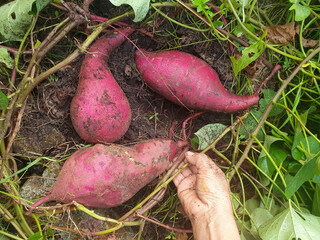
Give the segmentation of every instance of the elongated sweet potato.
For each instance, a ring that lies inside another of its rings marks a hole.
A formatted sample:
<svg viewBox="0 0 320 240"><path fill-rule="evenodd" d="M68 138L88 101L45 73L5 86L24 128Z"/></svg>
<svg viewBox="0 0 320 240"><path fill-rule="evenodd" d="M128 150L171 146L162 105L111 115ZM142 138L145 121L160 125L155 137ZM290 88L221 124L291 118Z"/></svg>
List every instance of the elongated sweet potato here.
<svg viewBox="0 0 320 240"><path fill-rule="evenodd" d="M133 30L129 29L124 29L119 32L99 38L90 48L82 64L79 76L77 92L71 103L70 113L72 122L75 129L81 138L91 143L104 143L117 141L123 136L128 129L131 121L131 111L129 103L124 93L114 78L107 64L108 57L111 51L122 43Z"/></svg>
<svg viewBox="0 0 320 240"><path fill-rule="evenodd" d="M243 110L253 105L258 103L259 99L258 95L248 96L238 96L231 93L226 90L221 83L215 71L204 61L190 54L184 52L172 50L173 51L165 51L157 53L152 53L142 50L137 50L135 59L137 67L146 83L155 91L169 100L177 104L182 105L188 108L211 111L224 112L235 112Z"/></svg>
<svg viewBox="0 0 320 240"><path fill-rule="evenodd" d="M153 139L148 141L140 143L131 147L126 147L118 145L109 145L97 144L93 146L79 150L69 157L64 164L62 169L52 190L48 195L32 205L28 213L34 208L45 202L54 201L68 203L74 200L88 207L112 207L121 204L129 199L143 187L168 168L170 163L184 143L177 143L171 140L165 139Z"/></svg>

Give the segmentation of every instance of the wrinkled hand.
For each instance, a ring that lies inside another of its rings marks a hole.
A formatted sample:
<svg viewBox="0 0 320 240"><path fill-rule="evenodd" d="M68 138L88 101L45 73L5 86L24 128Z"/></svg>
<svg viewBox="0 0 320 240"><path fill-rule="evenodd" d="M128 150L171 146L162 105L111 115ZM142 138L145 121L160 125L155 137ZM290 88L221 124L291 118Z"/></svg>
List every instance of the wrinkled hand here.
<svg viewBox="0 0 320 240"><path fill-rule="evenodd" d="M231 204L229 192L229 186L224 173L222 171L207 155L198 153L186 152L186 161L190 163L187 167L180 172L173 180L173 181L177 188L178 196L185 211L191 221L196 218L200 218L205 215L210 215L214 216L221 212L230 213L230 208ZM232 215L232 208L231 213Z"/></svg>

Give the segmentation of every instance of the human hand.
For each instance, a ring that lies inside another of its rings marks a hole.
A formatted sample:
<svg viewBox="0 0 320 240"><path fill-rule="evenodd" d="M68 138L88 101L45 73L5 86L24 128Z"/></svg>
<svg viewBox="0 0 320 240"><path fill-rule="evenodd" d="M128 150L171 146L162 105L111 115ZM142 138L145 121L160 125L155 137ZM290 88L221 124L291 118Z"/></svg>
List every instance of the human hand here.
<svg viewBox="0 0 320 240"><path fill-rule="evenodd" d="M195 218L202 217L206 214L216 215L221 211L225 213L227 211L232 212L229 191L229 186L224 173L207 155L198 153L186 152L186 161L190 163L187 167L180 172L173 180L177 188L178 196L185 211L191 221Z"/></svg>
<svg viewBox="0 0 320 240"><path fill-rule="evenodd" d="M229 190L229 185L223 172L209 157L203 154L188 152L186 154L186 161L190 163L187 167L182 170L173 180L177 188L178 196L184 209L192 224L194 237L197 240L211 240L215 239L222 240L227 240L231 239L236 240L240 240L240 236L237 227L233 214Z"/></svg>

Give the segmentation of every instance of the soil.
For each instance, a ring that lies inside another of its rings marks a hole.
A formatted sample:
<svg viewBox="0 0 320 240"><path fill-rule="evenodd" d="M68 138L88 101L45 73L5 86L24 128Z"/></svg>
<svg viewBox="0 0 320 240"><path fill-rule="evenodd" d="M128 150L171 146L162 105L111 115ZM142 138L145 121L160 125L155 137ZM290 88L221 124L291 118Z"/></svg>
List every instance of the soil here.
<svg viewBox="0 0 320 240"><path fill-rule="evenodd" d="M155 30L150 26L144 26L144 30L150 33L152 37L145 34L138 30L130 36L130 41L125 42L113 52L109 59L108 64L115 78L127 96L132 110L132 121L128 131L117 143L127 145L153 138L168 138L170 134L170 128L174 125L175 140L181 138L182 122L194 113L187 110L168 101L154 92L144 83L135 66L134 57L136 49L133 43L138 47L150 51L169 49L178 45L185 46L176 49L190 53L201 58L211 65L217 71L221 81L227 89L231 88L233 81L233 75L229 56L230 52L228 44L217 41L211 41L203 42L204 38L202 34L180 27L174 26L166 20ZM29 97L19 133L14 143L13 150L15 154L21 158L34 158L40 156L46 156L55 157L73 153L79 145L88 144L81 139L73 129L69 113L70 102L76 91L79 71L83 57L81 56L72 63L55 74L38 86ZM191 128L189 124L187 131L193 133L208 123L217 123L230 124L230 114L207 112L193 119ZM171 232L153 224L147 223L144 232L144 239L164 239ZM152 190L152 184L141 190L130 202L114 209L120 215L129 210L146 194ZM58 48L53 48L52 54L56 53L65 57L70 53ZM45 167L36 167L28 175L35 174L40 175ZM183 222L187 224L179 227L189 227L186 218ZM167 32L175 32L176 36L174 38Z"/></svg>

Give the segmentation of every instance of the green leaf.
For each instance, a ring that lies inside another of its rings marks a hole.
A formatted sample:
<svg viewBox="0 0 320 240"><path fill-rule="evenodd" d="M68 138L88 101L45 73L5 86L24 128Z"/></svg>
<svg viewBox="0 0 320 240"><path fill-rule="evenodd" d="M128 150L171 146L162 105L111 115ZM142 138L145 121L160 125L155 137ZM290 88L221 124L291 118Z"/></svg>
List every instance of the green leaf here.
<svg viewBox="0 0 320 240"><path fill-rule="evenodd" d="M199 146L199 138L197 137L193 137L195 138L191 138L190 143L191 141L191 145L194 150L197 150Z"/></svg>
<svg viewBox="0 0 320 240"><path fill-rule="evenodd" d="M49 240L54 240L54 233L52 229L50 228L46 228L46 238Z"/></svg>
<svg viewBox="0 0 320 240"><path fill-rule="evenodd" d="M235 59L232 55L231 59L234 72L234 75L237 75L240 71L246 67L251 63L257 59L262 53L264 49L264 42L261 40L257 42L248 47L246 47L242 52L241 51L242 55L239 59Z"/></svg>
<svg viewBox="0 0 320 240"><path fill-rule="evenodd" d="M251 221L255 224L252 224L253 226L256 225L258 228L263 224L269 220L273 218L273 215L266 209L258 207L259 208L254 209L254 210L251 214Z"/></svg>
<svg viewBox="0 0 320 240"><path fill-rule="evenodd" d="M0 8L0 40L17 41L21 41L31 23L32 23L33 15L36 14L46 6L51 0L16 0L3 5Z"/></svg>
<svg viewBox="0 0 320 240"><path fill-rule="evenodd" d="M305 155L302 151L298 149L298 146L303 147L301 148L307 149L306 140L304 137L302 130L302 126L300 124L296 119L295 122L295 130L294 141L292 145L292 150L291 152L295 160L305 160ZM316 110L316 107L313 105L311 105L308 110L307 110L302 114L299 116L300 120L303 124L304 125L306 125L308 117L308 115ZM308 142L314 140L309 140L312 138L307 138ZM316 153L316 151L312 151L312 153Z"/></svg>
<svg viewBox="0 0 320 240"><path fill-rule="evenodd" d="M307 139L303 137L302 133L295 137L291 152L292 156L295 160L306 160L311 154L311 156L318 153L320 150L320 145L316 139L315 139L311 136L307 137ZM302 150L303 148L304 150L304 151ZM299 138L300 136L300 140Z"/></svg>
<svg viewBox="0 0 320 240"><path fill-rule="evenodd" d="M264 89L262 90L263 96L259 101L259 109L253 109L250 114L243 122L249 132L252 132L256 127L258 123L258 122L262 116L268 105L276 93L272 90L268 89ZM273 106L269 116L275 116L283 112L282 108L277 106ZM246 129L242 126L240 129L240 136L248 139L248 135ZM264 134L261 129L257 135L258 140L263 140L264 136ZM280 103L283 101L279 101Z"/></svg>
<svg viewBox="0 0 320 240"><path fill-rule="evenodd" d="M259 227L259 233L260 237L264 240L289 240L293 239L308 240L312 240L319 239L320 233L320 218L315 216L311 214L298 212L296 211L290 206L285 210L266 222Z"/></svg>
<svg viewBox="0 0 320 240"><path fill-rule="evenodd" d="M264 112L266 108L273 98L275 96L276 92L270 89L264 89L260 92L262 92L264 97L259 101L260 108L260 110L262 106ZM284 110L282 107L275 105L274 104L268 116L269 117L275 116L281 114ZM279 103L282 103L283 101L284 100L280 100Z"/></svg>
<svg viewBox="0 0 320 240"><path fill-rule="evenodd" d="M246 201L244 205L239 207L239 205L238 201L241 201L239 196L237 195L238 202L237 200L232 201L232 203L235 210L236 208L239 215L244 215L251 214L254 210L255 209L259 207L260 203L256 198L251 198ZM234 193L233 195L235 195Z"/></svg>
<svg viewBox="0 0 320 240"><path fill-rule="evenodd" d="M286 149L283 148L283 142L281 142L277 141L279 142L274 142L274 143L270 145L269 149L266 149L270 155L277 167L279 167L282 162L286 159L289 153ZM261 153L262 157L259 157L258 161L258 165L267 175L271 177L275 169L275 167L269 158L264 154L262 155Z"/></svg>
<svg viewBox="0 0 320 240"><path fill-rule="evenodd" d="M312 214L317 215L315 216L320 216L320 184L318 184L320 183L316 184L316 188L315 190L313 199L312 204Z"/></svg>
<svg viewBox="0 0 320 240"><path fill-rule="evenodd" d="M239 24L238 23L232 31L232 33L239 37L243 35L248 39L250 44L255 43L256 43L256 41L252 36L248 34L246 30L244 30L242 26ZM243 23L243 24L250 32L254 32L255 30L255 26L253 24ZM239 50L237 51L242 51L242 48L244 49L244 47L242 47L237 49Z"/></svg>
<svg viewBox="0 0 320 240"><path fill-rule="evenodd" d="M135 15L134 22L138 22L143 20L147 14L149 9L150 1L151 0L110 0L111 3L116 6L119 6L123 4L127 4L129 5L133 8Z"/></svg>
<svg viewBox="0 0 320 240"><path fill-rule="evenodd" d="M54 240L54 233L52 229L50 228L46 228L45 231L42 232L46 234L42 234L39 232L37 232L30 236L27 240Z"/></svg>
<svg viewBox="0 0 320 240"><path fill-rule="evenodd" d="M27 240L42 240L43 238L41 233L39 232L37 232L35 233L28 238Z"/></svg>
<svg viewBox="0 0 320 240"><path fill-rule="evenodd" d="M210 124L206 125L197 131L195 134L198 137L199 141L199 145L197 150L202 150L209 146L223 131L226 127L225 125L218 123L213 123L215 124Z"/></svg>
<svg viewBox="0 0 320 240"><path fill-rule="evenodd" d="M248 199L245 203L245 208L248 212L249 213L251 214L255 209L259 207L259 203L260 204L258 200L254 198L250 198L252 199Z"/></svg>
<svg viewBox="0 0 320 240"><path fill-rule="evenodd" d="M9 68L12 69L14 65L14 61L9 54L7 50L8 49L2 48L0 48L0 63L4 63L8 69Z"/></svg>
<svg viewBox="0 0 320 240"><path fill-rule="evenodd" d="M287 186L285 190L285 195L287 198L288 199L300 188L303 183L313 178L315 174L315 170L316 162L319 156L316 156L313 158L301 167L300 169L289 184Z"/></svg>
<svg viewBox="0 0 320 240"><path fill-rule="evenodd" d="M310 15L311 11L309 7L310 6L304 6L299 3L300 2L296 0L292 2L294 3L289 10L295 10L295 21L302 21L304 20ZM291 2L293 1L289 1Z"/></svg>
<svg viewBox="0 0 320 240"><path fill-rule="evenodd" d="M253 132L253 131L256 127L260 118L262 117L263 113L260 109L253 109L250 114L251 115L248 115L246 119L243 120L243 122L245 126L245 129L242 125L240 128L240 132L239 133L241 138L248 138L249 136L247 132L247 129L249 133ZM261 142L264 138L264 134L262 130L260 129L257 135L257 137Z"/></svg>
<svg viewBox="0 0 320 240"><path fill-rule="evenodd" d="M34 47L35 47L36 50L40 45L42 43L37 39L37 40Z"/></svg>
<svg viewBox="0 0 320 240"><path fill-rule="evenodd" d="M283 141L283 139L281 139L281 138L269 135L266 135L265 138L264 143L264 147L268 153L269 152L270 152L271 145L276 142L279 141ZM264 151L263 151L261 151L259 158L261 158L267 155L266 154Z"/></svg>
<svg viewBox="0 0 320 240"><path fill-rule="evenodd" d="M316 160L316 164L315 175L319 176L320 174L320 157Z"/></svg>
<svg viewBox="0 0 320 240"><path fill-rule="evenodd" d="M237 0L241 6L242 7L246 7L248 5L249 1L247 0Z"/></svg>
<svg viewBox="0 0 320 240"><path fill-rule="evenodd" d="M213 22L213 26L216 28L222 28L224 25L225 24L221 21L217 20Z"/></svg>
<svg viewBox="0 0 320 240"><path fill-rule="evenodd" d="M318 184L319 182L320 184L320 175L314 175L313 180L313 182Z"/></svg>
<svg viewBox="0 0 320 240"><path fill-rule="evenodd" d="M8 105L9 100L8 99L6 95L1 91L0 92L0 110L6 109Z"/></svg>

